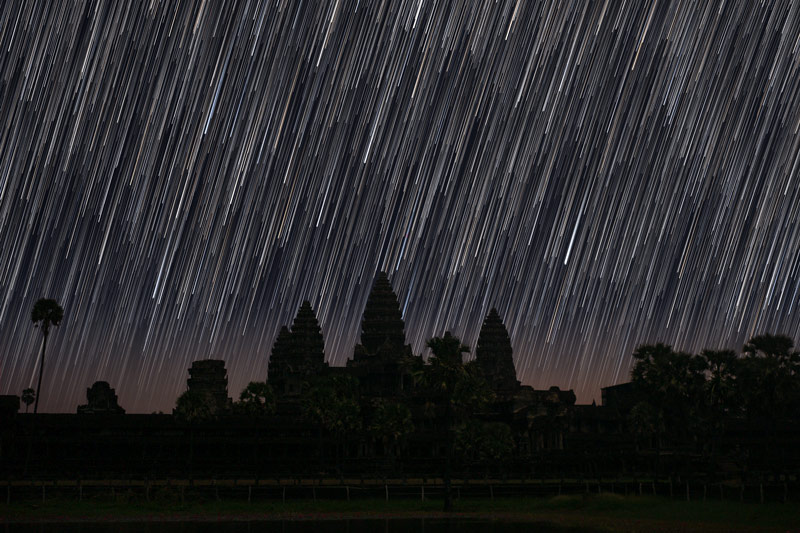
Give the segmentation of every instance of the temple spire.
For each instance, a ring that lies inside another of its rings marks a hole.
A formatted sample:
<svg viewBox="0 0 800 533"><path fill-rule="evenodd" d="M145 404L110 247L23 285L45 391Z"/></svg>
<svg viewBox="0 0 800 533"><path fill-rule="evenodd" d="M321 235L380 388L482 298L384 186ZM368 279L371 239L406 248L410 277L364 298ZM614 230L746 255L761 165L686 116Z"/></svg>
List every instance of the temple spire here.
<svg viewBox="0 0 800 533"><path fill-rule="evenodd" d="M413 358L410 345L405 344L404 325L397 297L385 272L379 272L367 300L362 321L361 344L355 345L353 358L347 361L347 367L359 380L362 394L373 397L384 396L392 396L411 388L413 380L408 366Z"/></svg>
<svg viewBox="0 0 800 533"><path fill-rule="evenodd" d="M486 317L481 328L476 349L476 360L483 372L486 380L495 391L501 393L512 393L519 387L519 381L517 381L510 338L507 330L496 309L492 308Z"/></svg>
<svg viewBox="0 0 800 533"><path fill-rule="evenodd" d="M299 309L292 325L291 336L292 336L291 351L293 363L298 364L312 372L325 364L324 349L324 342L320 326L309 301L304 301Z"/></svg>
<svg viewBox="0 0 800 533"><path fill-rule="evenodd" d="M280 378L287 370L289 363L289 359L291 352L291 334L289 330L286 326L282 326L274 342L268 365L268 378L271 382Z"/></svg>
<svg viewBox="0 0 800 533"><path fill-rule="evenodd" d="M380 272L377 276L367 301L363 316L361 328L361 343L368 354L375 354L382 345L386 344L397 349L402 349L405 344L404 324L397 297L391 285L385 272Z"/></svg>
<svg viewBox="0 0 800 533"><path fill-rule="evenodd" d="M304 301L301 305L293 322L291 332L287 327L282 327L274 343L268 366L268 380L274 391L280 395L295 395L300 394L303 384L311 378L324 373L327 366L324 353L324 341L320 327L311 305L308 301Z"/></svg>

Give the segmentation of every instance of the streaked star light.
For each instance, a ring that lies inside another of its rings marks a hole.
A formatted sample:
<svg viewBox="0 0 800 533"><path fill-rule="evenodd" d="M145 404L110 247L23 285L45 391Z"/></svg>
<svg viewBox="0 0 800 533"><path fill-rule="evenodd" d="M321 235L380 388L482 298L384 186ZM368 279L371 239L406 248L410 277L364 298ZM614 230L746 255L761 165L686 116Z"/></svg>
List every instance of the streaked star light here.
<svg viewBox="0 0 800 533"><path fill-rule="evenodd" d="M448 329L474 347L483 316L495 305L510 330L519 378L535 387L574 388L581 402L599 397L599 387L626 380L635 344L661 340L686 350L739 346L755 332L782 332L800 340L800 185L800 4L788 1L677 1L473 2L391 1L63 2L8 0L0 8L0 394L19 394L37 376L40 335L30 322L30 309L38 297L56 298L65 308L65 321L49 336L41 410L73 412L94 380L109 380L128 412L169 411L184 387L190 361L208 357L225 359L234 397L249 380L265 380L272 341L306 298L318 313L330 363L343 366L358 339L360 318L375 271L386 270L398 294L413 350L423 354L425 340Z"/></svg>

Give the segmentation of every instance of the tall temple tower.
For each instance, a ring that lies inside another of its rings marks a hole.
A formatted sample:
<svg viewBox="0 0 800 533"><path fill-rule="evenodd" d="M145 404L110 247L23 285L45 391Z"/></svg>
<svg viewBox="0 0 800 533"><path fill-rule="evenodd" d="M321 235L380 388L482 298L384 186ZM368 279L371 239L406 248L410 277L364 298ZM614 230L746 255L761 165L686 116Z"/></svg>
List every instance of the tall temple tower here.
<svg viewBox="0 0 800 533"><path fill-rule="evenodd" d="M397 297L385 272L379 272L365 306L361 327L361 343L355 346L353 359L347 360L347 367L359 380L362 393L371 396L394 395L410 387L411 383L410 375L406 365L413 357L410 346L405 343L404 324Z"/></svg>
<svg viewBox="0 0 800 533"><path fill-rule="evenodd" d="M398 300L385 272L380 272L377 276L367 301L362 320L361 344L367 354L375 354L381 346L385 343L394 348L402 349L405 344L405 337L404 326Z"/></svg>
<svg viewBox="0 0 800 533"><path fill-rule="evenodd" d="M517 379L513 358L513 354L509 334L496 309L492 308L486 317L481 328L476 349L476 361L483 373L485 380L500 398L506 398L514 394L520 388L520 383Z"/></svg>
<svg viewBox="0 0 800 533"><path fill-rule="evenodd" d="M309 302L305 300L301 305L292 325L291 331L284 326L276 338L269 361L268 374L268 380L274 391L280 396L295 396L301 393L303 382L314 376L322 374L329 368L324 356L324 341L320 327L314 312Z"/></svg>

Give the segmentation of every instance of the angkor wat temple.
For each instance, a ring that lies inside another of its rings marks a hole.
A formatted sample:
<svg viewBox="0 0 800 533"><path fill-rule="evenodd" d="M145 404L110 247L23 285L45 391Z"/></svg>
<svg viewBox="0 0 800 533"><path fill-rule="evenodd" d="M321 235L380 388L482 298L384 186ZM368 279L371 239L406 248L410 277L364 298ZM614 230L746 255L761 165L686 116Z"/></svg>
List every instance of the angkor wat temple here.
<svg viewBox="0 0 800 533"><path fill-rule="evenodd" d="M186 389L208 400L206 417L177 416L173 414L125 415L108 383L99 382L87 391L88 402L74 415L17 413L19 398L2 397L0 415L0 480L58 477L111 478L245 478L375 476L435 477L441 474L442 459L454 449L448 446L452 426L444 417L444 409L417 380L426 362L406 344L404 324L396 295L385 273L378 274L362 315L360 342L344 367L335 367L326 363L322 331L309 302L303 302L290 328L282 327L272 347L266 380L275 395L275 410L256 416L237 411L229 395L224 361L194 361ZM472 364L491 393L489 401L470 416L477 425L462 428L460 451L454 458L454 474L466 478L492 475L559 478L677 475L718 478L749 470L768 470L754 451L764 441L746 424L730 425L714 459L699 451L698 445L676 438L643 438L631 429L630 414L638 395L629 383L602 388L602 405L577 405L574 392L553 387L541 391L520 383L516 374L510 337L497 310L491 309L482 324ZM308 390L318 383L341 378L354 384L352 410L357 421L345 423L351 412L341 411L339 419L325 424L308 415ZM771 436L771 449L791 450L799 440L796 423ZM781 468L795 472L800 469L796 455L788 462L784 453ZM381 419L394 416L393 428L380 434Z"/></svg>

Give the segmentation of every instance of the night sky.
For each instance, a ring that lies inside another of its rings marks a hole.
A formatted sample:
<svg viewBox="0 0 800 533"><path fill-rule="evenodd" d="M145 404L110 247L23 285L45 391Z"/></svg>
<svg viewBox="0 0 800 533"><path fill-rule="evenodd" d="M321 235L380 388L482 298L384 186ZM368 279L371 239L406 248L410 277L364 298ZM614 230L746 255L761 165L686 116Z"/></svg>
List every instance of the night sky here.
<svg viewBox="0 0 800 533"><path fill-rule="evenodd" d="M622 1L590 2L270 1L130 2L10 1L0 5L0 394L15 394L35 383L41 335L29 318L38 297L56 298L65 309L65 319L49 338L40 411L74 411L95 379L110 381L128 412L170 411L184 386L191 360L224 358L234 398L249 380L265 380L271 345L281 325L289 324L303 299L310 300L320 320L330 364L343 365L358 340L361 314L376 271L386 269L398 295L413 351L424 354L424 341L449 329L474 348L483 316L496 306L510 331L519 379L535 387L573 388L582 403L599 397L599 387L627 380L634 346L661 340L687 350L740 346L752 333L781 332L800 339L800 5L786 1L666 2Z"/></svg>

